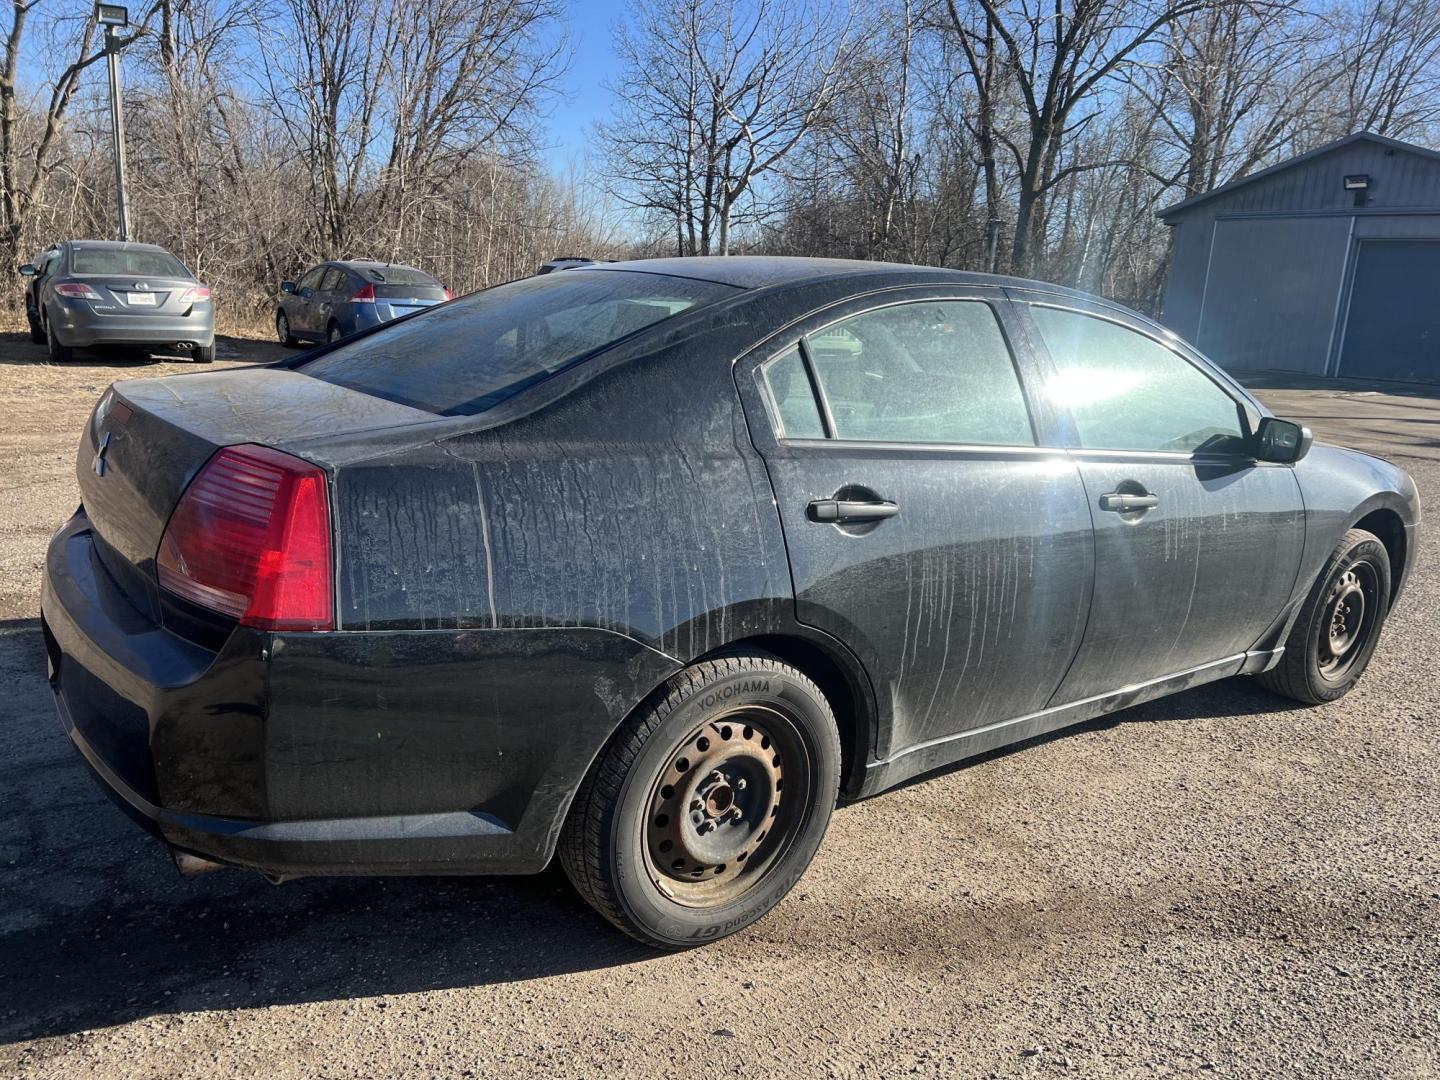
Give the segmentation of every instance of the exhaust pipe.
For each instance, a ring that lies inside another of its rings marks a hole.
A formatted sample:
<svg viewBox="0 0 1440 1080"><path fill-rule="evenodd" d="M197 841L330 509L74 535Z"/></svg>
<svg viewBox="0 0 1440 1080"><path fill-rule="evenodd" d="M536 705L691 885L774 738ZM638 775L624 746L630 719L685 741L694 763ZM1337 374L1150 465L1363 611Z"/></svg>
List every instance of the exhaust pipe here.
<svg viewBox="0 0 1440 1080"><path fill-rule="evenodd" d="M171 849L172 857L180 874L186 877L191 877L226 868L223 864L206 859L175 849Z"/></svg>

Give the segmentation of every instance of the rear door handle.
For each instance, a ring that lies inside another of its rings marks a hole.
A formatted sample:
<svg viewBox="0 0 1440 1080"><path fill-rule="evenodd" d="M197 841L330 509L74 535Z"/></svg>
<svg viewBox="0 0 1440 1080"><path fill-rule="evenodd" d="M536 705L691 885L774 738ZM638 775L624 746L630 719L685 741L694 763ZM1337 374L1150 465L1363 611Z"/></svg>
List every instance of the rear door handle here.
<svg viewBox="0 0 1440 1080"><path fill-rule="evenodd" d="M896 516L900 510L896 503L884 500L868 501L822 499L813 501L808 504L808 509L811 520L819 522L834 523L845 523L877 520Z"/></svg>
<svg viewBox="0 0 1440 1080"><path fill-rule="evenodd" d="M1159 501L1157 496L1152 494L1137 494L1114 492L1102 495L1099 500L1100 510L1114 512L1128 512L1152 509L1158 506Z"/></svg>

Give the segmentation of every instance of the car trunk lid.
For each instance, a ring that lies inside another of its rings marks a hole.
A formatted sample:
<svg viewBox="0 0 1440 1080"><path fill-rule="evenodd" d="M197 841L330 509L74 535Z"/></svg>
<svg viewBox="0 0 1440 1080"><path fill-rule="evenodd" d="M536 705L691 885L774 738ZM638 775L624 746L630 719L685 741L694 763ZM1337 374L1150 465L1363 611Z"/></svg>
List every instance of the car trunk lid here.
<svg viewBox="0 0 1440 1080"><path fill-rule="evenodd" d="M182 314L194 305L193 290L198 286L195 281L178 278L157 278L153 277L74 275L73 281L89 286L102 299L90 302L96 315L155 316L172 316Z"/></svg>
<svg viewBox="0 0 1440 1080"><path fill-rule="evenodd" d="M170 515L191 480L217 450L227 445L256 444L282 450L320 438L436 421L434 415L280 368L254 368L166 378L123 381L114 385L97 408L80 443L77 464L79 484L99 559L134 605L157 622L161 621L161 598L155 572L155 557Z"/></svg>

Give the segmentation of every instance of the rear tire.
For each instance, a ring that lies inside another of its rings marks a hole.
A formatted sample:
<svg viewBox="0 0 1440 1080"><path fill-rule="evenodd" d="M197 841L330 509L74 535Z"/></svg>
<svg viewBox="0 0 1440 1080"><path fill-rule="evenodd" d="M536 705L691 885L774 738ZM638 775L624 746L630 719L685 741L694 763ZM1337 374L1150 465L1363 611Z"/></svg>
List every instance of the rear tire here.
<svg viewBox="0 0 1440 1080"><path fill-rule="evenodd" d="M75 350L71 347L61 344L55 334L50 320L46 318L45 327L48 356L49 361L54 364L61 364L68 363L73 360Z"/></svg>
<svg viewBox="0 0 1440 1080"><path fill-rule="evenodd" d="M728 655L696 664L674 676L624 724L584 780L562 830L559 860L581 896L614 925L638 941L664 950L691 947L734 933L761 918L780 902L806 870L827 828L838 790L840 747L832 709L816 685L802 673L770 655Z"/></svg>
<svg viewBox="0 0 1440 1080"><path fill-rule="evenodd" d="M332 344L341 340L344 336L337 322L331 321L327 329L326 340L328 344Z"/></svg>
<svg viewBox="0 0 1440 1080"><path fill-rule="evenodd" d="M1273 692L1313 706L1335 700L1347 694L1363 674L1375 650L1388 612L1391 584L1391 568L1388 553L1378 537L1361 529L1351 529L1340 539L1304 603L1285 644L1285 651L1276 667L1260 676L1262 683Z"/></svg>
<svg viewBox="0 0 1440 1080"><path fill-rule="evenodd" d="M207 346L200 346L196 347L193 353L193 358L196 362L204 364L213 363L216 357L216 345L213 343Z"/></svg>

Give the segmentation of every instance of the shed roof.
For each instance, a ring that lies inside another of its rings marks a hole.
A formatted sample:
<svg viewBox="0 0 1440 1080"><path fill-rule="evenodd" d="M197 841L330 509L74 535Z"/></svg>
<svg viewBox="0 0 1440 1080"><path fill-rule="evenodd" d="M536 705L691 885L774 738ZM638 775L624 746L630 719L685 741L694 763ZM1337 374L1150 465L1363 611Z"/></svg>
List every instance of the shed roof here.
<svg viewBox="0 0 1440 1080"><path fill-rule="evenodd" d="M1229 182L1206 192L1199 193L1158 211L1156 216L1165 221L1191 208L1325 155L1360 142L1368 142L1390 150L1401 151L1440 163L1440 152L1369 132L1362 131L1332 141L1307 152L1287 159L1274 165Z"/></svg>

